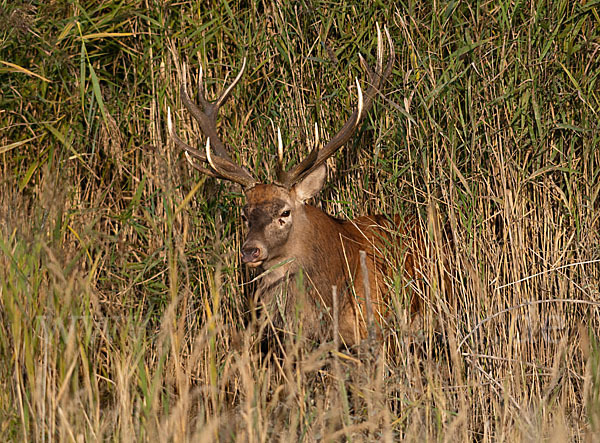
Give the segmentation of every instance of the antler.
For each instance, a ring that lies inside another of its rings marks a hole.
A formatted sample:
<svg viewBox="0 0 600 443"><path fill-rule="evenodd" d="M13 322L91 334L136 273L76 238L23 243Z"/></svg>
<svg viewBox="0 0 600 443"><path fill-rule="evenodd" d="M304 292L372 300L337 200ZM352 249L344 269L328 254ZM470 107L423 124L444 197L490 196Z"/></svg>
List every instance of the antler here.
<svg viewBox="0 0 600 443"><path fill-rule="evenodd" d="M187 83L186 72L184 68L184 77L180 89L181 98L184 105L196 120L207 139L205 153L188 145L174 132L171 116L170 108L168 109L167 122L169 133L176 145L184 150L187 159L193 167L203 173L214 177L226 179L240 184L245 188L249 188L255 185L257 181L248 170L234 163L223 143L217 134L216 127L216 122L219 109L228 99L232 90L242 77L246 64L246 60L244 57L242 68L234 80L214 102L209 102L204 95L204 89L202 68L200 68L199 81L199 99L201 107L192 102L187 91ZM205 167L192 160L192 157L199 161L208 163L210 168ZM211 146L214 151L215 155L211 155Z"/></svg>
<svg viewBox="0 0 600 443"><path fill-rule="evenodd" d="M282 162L283 158L281 142L279 140L278 171L278 182L286 187L290 187L321 165L348 141L356 130L362 119L370 111L375 96L391 72L393 66L395 55L393 44L387 28L384 28L389 47L390 56L384 71L383 64L383 43L380 29L377 24L377 59L375 72L368 67L364 59L359 55L362 67L368 73L370 85L366 92L362 92L357 78L356 80L358 95L358 104L349 118L336 135L320 150L318 141L307 157L288 172L284 170Z"/></svg>

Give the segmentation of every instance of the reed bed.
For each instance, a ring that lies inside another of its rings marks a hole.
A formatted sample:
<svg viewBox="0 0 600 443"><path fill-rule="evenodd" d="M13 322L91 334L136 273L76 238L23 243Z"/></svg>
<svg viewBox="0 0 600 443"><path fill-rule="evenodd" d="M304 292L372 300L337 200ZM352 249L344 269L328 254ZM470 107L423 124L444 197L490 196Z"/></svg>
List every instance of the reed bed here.
<svg viewBox="0 0 600 443"><path fill-rule="evenodd" d="M281 1L44 1L2 0L0 4L0 424L2 439L33 441L475 441L479 442L552 441L594 442L600 440L600 93L600 1L373 2ZM336 133L356 100L355 76L364 81L357 55L374 61L377 23L389 27L398 54L392 77L356 136L329 164L329 181L317 202L331 215L349 218L375 212L415 217L428 243L426 269L416 287L426 307L420 320L411 322L405 304L410 291L401 273L389 282L393 312L381 343L348 351L331 343L308 343L300 334L273 334L271 323L257 312L249 274L240 263L242 193L236 186L198 175L170 141L166 130L167 109L172 109L179 133L193 145L204 143L196 126L182 110L179 89L185 70L194 85L202 65L209 95L214 97L248 57L248 69L220 120L221 133L239 161L264 181L272 179L276 155L274 127L281 127L289 163L306 154L315 120L325 136ZM450 292L436 284L444 262L453 276Z"/></svg>

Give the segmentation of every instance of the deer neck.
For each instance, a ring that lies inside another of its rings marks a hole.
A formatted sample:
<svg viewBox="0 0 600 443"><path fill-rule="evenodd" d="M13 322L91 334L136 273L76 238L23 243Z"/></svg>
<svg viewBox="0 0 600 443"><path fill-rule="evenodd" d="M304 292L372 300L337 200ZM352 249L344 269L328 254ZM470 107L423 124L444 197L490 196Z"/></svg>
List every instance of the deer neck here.
<svg viewBox="0 0 600 443"><path fill-rule="evenodd" d="M331 282L335 282L339 286L347 279L348 271L346 256L350 257L353 251L347 248L354 247L343 240L348 238L346 231L346 224L342 221L337 220L315 207L307 205L305 213L306 222L299 224L297 231L293 232L298 252L295 256L295 273L302 269L305 281L318 291L324 299L329 300L331 292Z"/></svg>

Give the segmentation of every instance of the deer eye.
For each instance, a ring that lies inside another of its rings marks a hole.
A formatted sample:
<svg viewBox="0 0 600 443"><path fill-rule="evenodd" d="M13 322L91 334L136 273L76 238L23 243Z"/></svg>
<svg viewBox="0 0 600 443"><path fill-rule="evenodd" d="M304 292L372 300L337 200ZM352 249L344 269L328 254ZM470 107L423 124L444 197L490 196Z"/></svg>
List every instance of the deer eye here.
<svg viewBox="0 0 600 443"><path fill-rule="evenodd" d="M282 212L280 216L282 217L286 217L290 216L290 210L286 210Z"/></svg>

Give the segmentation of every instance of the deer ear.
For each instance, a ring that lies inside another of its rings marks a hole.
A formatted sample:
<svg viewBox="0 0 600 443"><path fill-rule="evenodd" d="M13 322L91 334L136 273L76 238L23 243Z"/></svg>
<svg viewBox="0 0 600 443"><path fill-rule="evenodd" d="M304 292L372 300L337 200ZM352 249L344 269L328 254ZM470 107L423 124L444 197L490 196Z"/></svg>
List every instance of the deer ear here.
<svg viewBox="0 0 600 443"><path fill-rule="evenodd" d="M306 176L303 180L296 184L293 188L295 192L296 200L303 202L315 196L323 187L326 177L326 167L324 163Z"/></svg>

